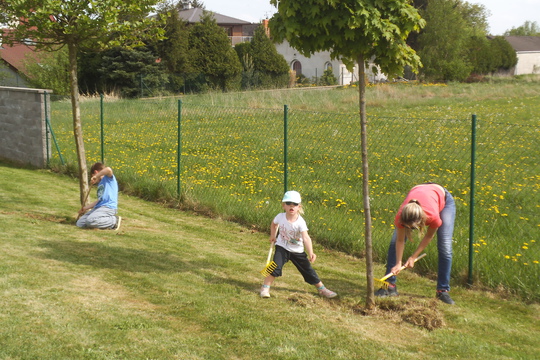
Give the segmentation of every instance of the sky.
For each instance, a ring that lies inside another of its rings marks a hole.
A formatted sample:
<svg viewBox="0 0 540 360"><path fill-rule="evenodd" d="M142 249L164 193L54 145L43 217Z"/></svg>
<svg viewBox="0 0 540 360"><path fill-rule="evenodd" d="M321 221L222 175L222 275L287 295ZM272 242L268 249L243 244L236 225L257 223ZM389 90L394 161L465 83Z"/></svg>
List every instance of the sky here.
<svg viewBox="0 0 540 360"><path fill-rule="evenodd" d="M470 0L466 2L473 4L481 4L485 6L491 14L488 18L490 29L490 34L495 35L502 35L506 30L523 25L525 21L535 21L540 27L540 0ZM276 12L276 8L271 5L269 0L201 0L207 10L213 11L218 13L251 22L257 23Z"/></svg>

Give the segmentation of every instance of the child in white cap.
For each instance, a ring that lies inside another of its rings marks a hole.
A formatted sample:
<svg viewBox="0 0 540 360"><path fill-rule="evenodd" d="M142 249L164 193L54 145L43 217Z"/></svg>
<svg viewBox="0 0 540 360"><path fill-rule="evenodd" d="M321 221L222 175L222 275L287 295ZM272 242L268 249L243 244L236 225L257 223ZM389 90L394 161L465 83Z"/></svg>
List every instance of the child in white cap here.
<svg viewBox="0 0 540 360"><path fill-rule="evenodd" d="M277 266L273 272L265 278L260 293L261 298L270 298L269 289L276 277L282 276L282 267L290 260L300 272L306 282L316 287L320 295L329 298L333 298L338 295L325 287L319 278L316 272L310 264L316 261L316 256L313 250L312 241L308 233L307 225L305 221L302 217L303 211L300 194L295 191L287 191L282 200L282 206L285 212L278 214L273 220L271 224L270 242L275 243L275 253L273 259Z"/></svg>

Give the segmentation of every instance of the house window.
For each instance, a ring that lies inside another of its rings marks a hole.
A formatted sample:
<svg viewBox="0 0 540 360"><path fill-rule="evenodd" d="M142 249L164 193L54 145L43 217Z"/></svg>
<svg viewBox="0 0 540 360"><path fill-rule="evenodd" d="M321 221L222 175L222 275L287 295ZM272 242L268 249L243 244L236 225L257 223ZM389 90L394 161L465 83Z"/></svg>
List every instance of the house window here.
<svg viewBox="0 0 540 360"><path fill-rule="evenodd" d="M326 62L324 66L324 70L332 69L333 68L331 62Z"/></svg>
<svg viewBox="0 0 540 360"><path fill-rule="evenodd" d="M297 77L301 75L302 75L302 67L301 63L297 60L294 60L291 67L292 67L292 70L294 70Z"/></svg>

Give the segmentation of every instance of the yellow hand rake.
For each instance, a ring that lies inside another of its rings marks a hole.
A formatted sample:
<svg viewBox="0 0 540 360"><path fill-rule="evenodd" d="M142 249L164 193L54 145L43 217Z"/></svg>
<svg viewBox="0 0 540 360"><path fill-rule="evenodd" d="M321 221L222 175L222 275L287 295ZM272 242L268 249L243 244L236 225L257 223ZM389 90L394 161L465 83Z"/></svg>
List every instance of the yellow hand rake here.
<svg viewBox="0 0 540 360"><path fill-rule="evenodd" d="M273 260L271 262L272 253L274 248L274 244L273 242L270 246L270 248L267 259L266 266L261 270L261 274L266 277L267 276L271 275L272 272L276 269L277 265Z"/></svg>
<svg viewBox="0 0 540 360"><path fill-rule="evenodd" d="M390 283L385 280L394 275L396 275L394 273L390 272L390 273L384 276L383 278L379 279L374 278L375 282L379 282L381 287L387 289L390 284ZM424 254L422 254L415 259L415 262L419 260L427 255L425 252ZM407 266L402 266L400 269L400 271L404 270L406 267Z"/></svg>

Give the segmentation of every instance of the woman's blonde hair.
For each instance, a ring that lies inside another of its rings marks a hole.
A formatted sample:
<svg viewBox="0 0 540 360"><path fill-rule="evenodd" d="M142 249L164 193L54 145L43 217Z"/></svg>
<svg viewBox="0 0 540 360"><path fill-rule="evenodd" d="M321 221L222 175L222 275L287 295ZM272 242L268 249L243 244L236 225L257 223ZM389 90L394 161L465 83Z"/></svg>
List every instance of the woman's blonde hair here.
<svg viewBox="0 0 540 360"><path fill-rule="evenodd" d="M427 217L418 200L412 198L403 208L401 212L400 218L400 222L406 229L406 236L411 240L411 229L419 229L419 236L422 236L424 229L426 225Z"/></svg>

